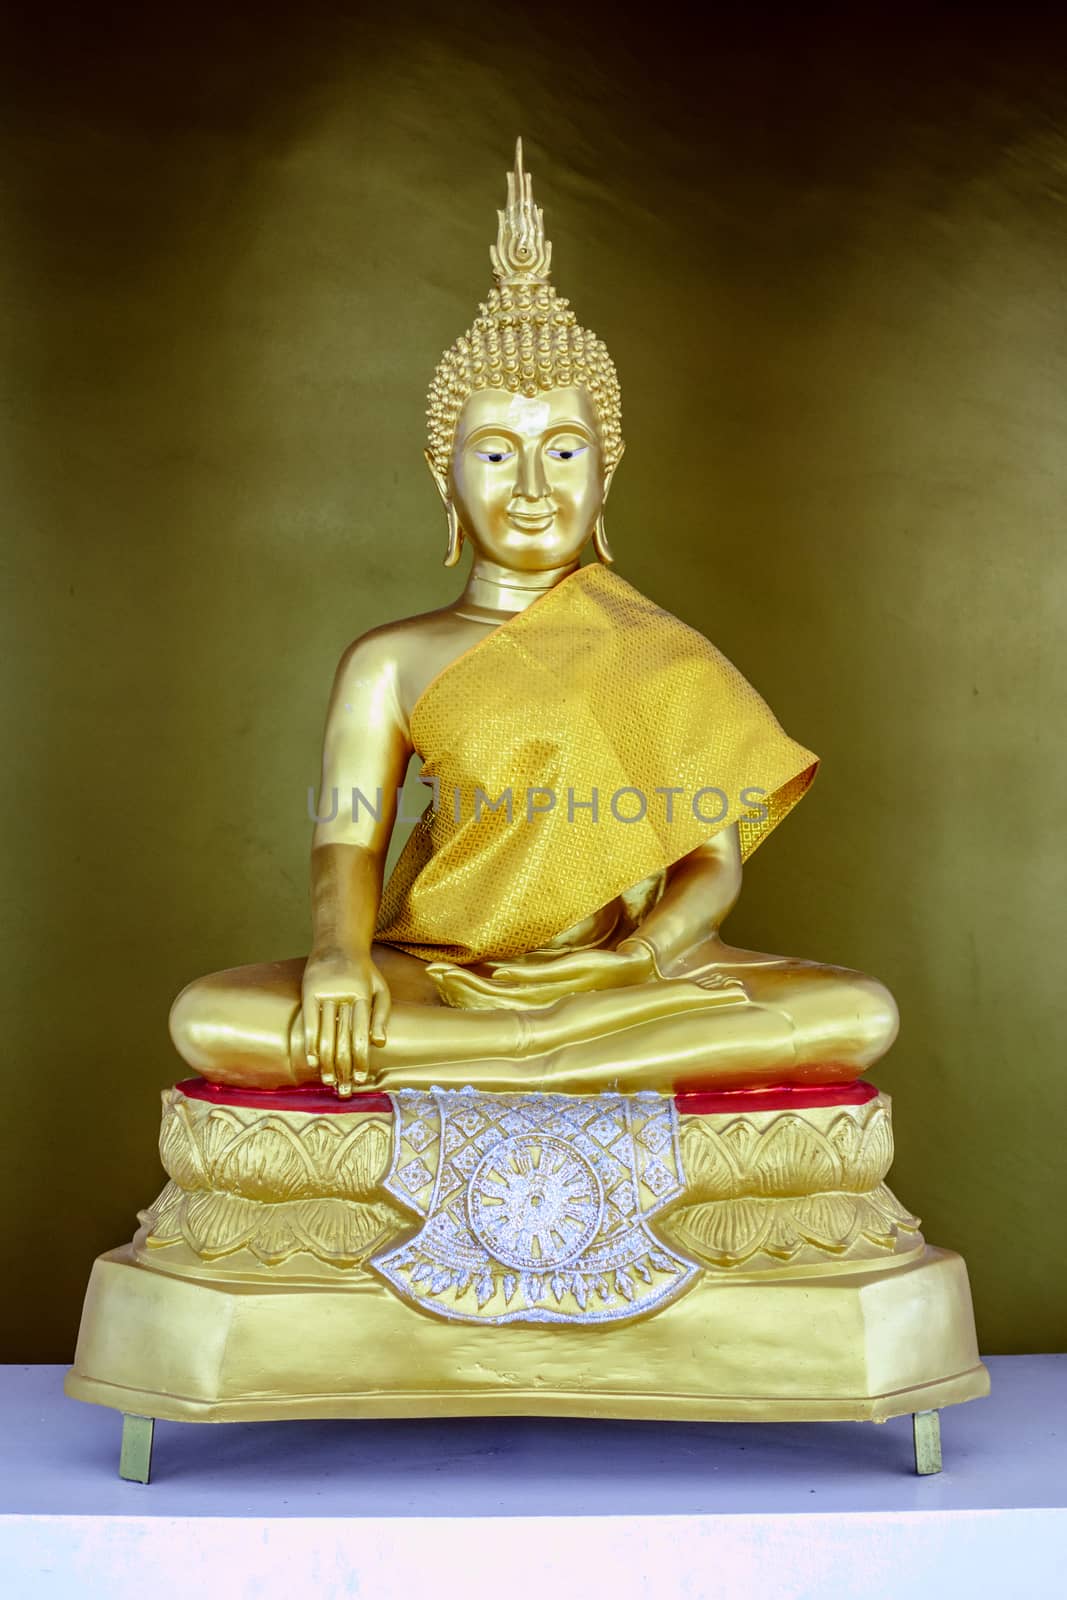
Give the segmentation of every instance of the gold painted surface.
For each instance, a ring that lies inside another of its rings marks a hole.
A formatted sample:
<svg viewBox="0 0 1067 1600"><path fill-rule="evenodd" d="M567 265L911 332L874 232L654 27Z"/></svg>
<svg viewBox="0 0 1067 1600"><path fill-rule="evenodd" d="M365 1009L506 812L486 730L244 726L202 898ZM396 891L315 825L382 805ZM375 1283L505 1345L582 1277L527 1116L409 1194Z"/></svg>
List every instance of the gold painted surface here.
<svg viewBox="0 0 1067 1600"><path fill-rule="evenodd" d="M518 140L514 171L507 176L507 206L498 213L498 239L489 254L496 282L472 327L441 357L430 387L428 455L432 469L444 480L448 477L458 422L464 403L477 388L492 388L531 397L548 388L577 385L588 393L596 409L607 471L612 471L622 457L621 396L615 367L602 340L580 326L567 300L558 296L549 279L553 249L545 234L543 214L533 201L531 176L523 170L522 139ZM450 542L449 564L458 559L463 532L456 522ZM601 528L598 554L607 547Z"/></svg>
<svg viewBox="0 0 1067 1600"><path fill-rule="evenodd" d="M245 1200L229 1192L188 1192L170 1182L152 1204L137 1215L141 1225L132 1241L136 1257L146 1264L203 1278L205 1264L224 1263L223 1278L269 1276L273 1281L316 1278L359 1265L402 1233L411 1220L387 1201L361 1202L339 1199L308 1202L279 1201L267 1203Z"/></svg>
<svg viewBox="0 0 1067 1600"><path fill-rule="evenodd" d="M240 1105L219 1105L189 1097L176 1087L164 1093L159 1145L161 1162L170 1177L184 1189L225 1190L254 1202L333 1198L360 1200L379 1194L390 1157L393 1119L387 1114L357 1111L345 1115L259 1109Z"/></svg>
<svg viewBox="0 0 1067 1600"><path fill-rule="evenodd" d="M902 1206L884 1182L894 1156L890 1098L883 1094L862 1106L682 1117L680 1140L687 1183L686 1194L662 1224L669 1239L707 1267L732 1272L802 1267L815 1262L844 1264L913 1255L924 1246L918 1219Z"/></svg>
<svg viewBox="0 0 1067 1600"><path fill-rule="evenodd" d="M665 1218L662 1227L668 1240L708 1268L732 1272L804 1267L877 1262L888 1257L912 1257L924 1247L918 1219L907 1212L885 1184L868 1193L819 1192L789 1199L732 1199L678 1207Z"/></svg>
<svg viewBox="0 0 1067 1600"><path fill-rule="evenodd" d="M75 1398L179 1420L256 1420L284 1417L547 1415L720 1420L875 1420L977 1397L988 1392L988 1377L978 1358L966 1270L958 1255L928 1248L919 1259L887 1271L735 1283L706 1279L662 1316L611 1327L475 1327L442 1322L408 1306L365 1273L343 1288L198 1283L136 1265L128 1248L101 1257L94 1267L75 1362L65 1387Z"/></svg>
<svg viewBox="0 0 1067 1600"><path fill-rule="evenodd" d="M381 1186L391 1157L392 1117L358 1111L344 1116L214 1105L173 1090L165 1091L159 1143L161 1160L170 1180L153 1204L141 1213L133 1248L140 1260L157 1256L168 1271L202 1272L204 1264L225 1260L227 1276L285 1273L286 1280L304 1276L318 1264L334 1270L359 1264L412 1224Z"/></svg>
<svg viewBox="0 0 1067 1600"><path fill-rule="evenodd" d="M329 1281L412 1230L415 1220L382 1189L391 1154L393 1119L375 1112L313 1113L214 1105L171 1090L164 1093L159 1152L170 1181L152 1205L142 1212L133 1248L140 1262L213 1281L212 1264L221 1279L250 1278ZM679 1116L684 1193L656 1221L653 1228L710 1271L734 1276L852 1268L913 1256L924 1247L917 1219L903 1207L883 1182L893 1158L889 1096L882 1095L865 1105Z"/></svg>
<svg viewBox="0 0 1067 1600"><path fill-rule="evenodd" d="M597 1089L848 1081L892 1044L898 1019L889 991L860 974L723 946L718 927L739 896L743 860L811 782L817 760L785 735L759 695L716 649L613 575L578 567L585 546L610 563L602 513L621 450L615 370L548 292L549 251L519 149L493 257L498 296L435 379L429 464L446 511L449 565L467 539L475 554L468 585L452 607L361 638L341 658L324 735L321 793L334 801L317 823L312 852L313 947L303 969L216 976L182 991L171 1014L172 1038L189 1063L218 1081L264 1086L316 1076L345 1096L360 1082L582 1092L591 1129ZM309 1396L348 1412L352 1366L382 1392L428 1412L519 1403L533 1390L617 1414L661 1415L724 1397L771 1418L779 1401L802 1402L814 1415L878 1415L982 1388L963 1262L910 1243L895 1266L864 1273L862 1255L896 1249L918 1227L880 1182L893 1151L883 1108L809 1127L800 1113L688 1133L700 1197L665 1225L693 1254L675 1256L642 1224L633 1264L650 1296L624 1272L590 1275L532 1279L513 1312L514 1278L436 1265L432 1236L445 1214L426 1211L427 1242L374 1258L389 1287L370 1280L364 1263L396 1226L396 1210L376 1205L388 1136L380 1122L195 1109L177 1091L167 1098L160 1150L172 1180L129 1251L96 1264L69 1389L99 1398L121 1387L128 1412L154 1389L179 1405L245 1405L270 1391L292 1415ZM643 818L664 788L694 806L682 826L600 829L559 822L558 795L603 788L638 796ZM410 841L383 902L382 883L403 771L416 752L440 787L437 816ZM265 1276L302 1255L339 1272L337 1288ZM487 824L475 800L516 786L527 815ZM410 999L394 1004L380 949L408 957ZM211 1260L253 1256L264 1276L212 1281ZM712 786L728 808L710 834L696 803ZM529 796L549 788L552 822L534 832ZM591 1167L587 1199L599 1228L605 1201ZM804 1253L831 1257L834 1271L803 1273ZM154 1271L147 1263L173 1246L178 1272ZM465 1190L459 1178L451 1223L461 1230ZM416 961L438 992L419 1000ZM582 1370L604 1329L595 1379ZM426 1296L405 1322L400 1295ZM490 1320L470 1327L472 1292ZM766 821L752 823L749 808L767 796ZM760 1257L792 1272L753 1274ZM746 1266L745 1282L712 1273ZM713 1311L711 1350L699 1337ZM731 1161L737 1186L719 1191Z"/></svg>
<svg viewBox="0 0 1067 1600"><path fill-rule="evenodd" d="M377 628L348 647L337 669L327 717L311 864L312 948L307 961L217 973L187 986L171 1009L171 1038L187 1063L215 1083L270 1087L317 1078L345 1097L358 1085L583 1094L708 1086L849 1081L888 1050L898 1030L896 1003L882 983L849 969L729 947L718 929L740 895L742 862L811 784L818 759L786 735L758 692L711 644L611 573L578 565L587 546L610 563L602 516L619 457L617 389L604 390L601 354L577 361L586 339L547 291L550 255L519 149L492 261L501 293L486 312L485 347L462 338L438 375L449 406L431 404L431 472L445 508L450 565L465 538L474 556L466 588L450 606ZM417 827L382 897L384 869L398 810L398 787L413 754L436 785L435 815Z"/></svg>
<svg viewBox="0 0 1067 1600"><path fill-rule="evenodd" d="M509 59L502 115L499 38L411 1L412 54L397 52L394 21L327 6L314 29L265 13L252 30L212 8L211 26L162 35L150 10L103 48L91 12L70 12L59 31L28 10L4 48L9 200L3 268L11 313L5 455L12 747L5 920L11 1115L0 1184L16 1271L34 1290L10 1299L1 1336L6 1360L66 1360L90 1261L156 1183L155 1093L176 1071L161 1020L173 993L197 971L305 947L303 795L314 775L322 683L343 643L382 619L445 604L453 593L416 458L428 356L467 324L501 141L523 126L574 297L608 333L626 385L631 446L611 533L627 579L715 640L825 759L818 793L754 864L730 937L857 963L889 981L908 1023L894 1056L901 1190L969 1259L987 1349L1062 1347L1066 1286L1017 1240L1041 1237L1059 1202L1065 1016L1053 952L1062 944L1064 750L1046 731L1064 724L1062 502L1067 381L1061 344L1063 45L1051 10L971 15L968 28L844 29L787 7L724 17L712 65L651 29L635 44L619 29L532 29ZM65 1251L40 1270L41 1202L59 1173L83 1203L64 1210Z"/></svg>
<svg viewBox="0 0 1067 1600"><path fill-rule="evenodd" d="M890 1096L882 1093L863 1104L765 1110L754 1109L680 1116L680 1141L689 1201L715 1201L743 1196L804 1196L832 1190L864 1193L877 1187L889 1171L894 1155Z"/></svg>

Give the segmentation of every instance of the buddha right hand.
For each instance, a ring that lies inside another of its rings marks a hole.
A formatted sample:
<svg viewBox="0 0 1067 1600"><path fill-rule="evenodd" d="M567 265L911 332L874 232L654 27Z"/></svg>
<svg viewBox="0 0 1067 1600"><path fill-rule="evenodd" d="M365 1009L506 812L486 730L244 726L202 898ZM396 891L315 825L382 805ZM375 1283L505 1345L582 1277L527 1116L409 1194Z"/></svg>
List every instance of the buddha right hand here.
<svg viewBox="0 0 1067 1600"><path fill-rule="evenodd" d="M384 1045L391 1003L388 987L369 955L356 955L336 949L312 953L306 964L302 986L302 1010L306 1056L309 1066L318 1069L322 1082L346 1097L369 1076L369 1045Z"/></svg>

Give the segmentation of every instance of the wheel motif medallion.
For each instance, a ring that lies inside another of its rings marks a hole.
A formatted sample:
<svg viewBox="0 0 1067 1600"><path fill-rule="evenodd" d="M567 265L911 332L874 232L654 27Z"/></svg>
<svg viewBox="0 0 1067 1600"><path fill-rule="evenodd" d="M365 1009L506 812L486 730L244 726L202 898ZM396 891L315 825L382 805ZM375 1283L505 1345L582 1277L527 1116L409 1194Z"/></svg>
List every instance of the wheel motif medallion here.
<svg viewBox="0 0 1067 1600"><path fill-rule="evenodd" d="M492 1147L471 1175L466 1196L470 1228L489 1253L504 1265L536 1272L564 1266L580 1254L599 1232L605 1202L600 1181L591 1163L562 1139L530 1133L507 1138Z"/></svg>

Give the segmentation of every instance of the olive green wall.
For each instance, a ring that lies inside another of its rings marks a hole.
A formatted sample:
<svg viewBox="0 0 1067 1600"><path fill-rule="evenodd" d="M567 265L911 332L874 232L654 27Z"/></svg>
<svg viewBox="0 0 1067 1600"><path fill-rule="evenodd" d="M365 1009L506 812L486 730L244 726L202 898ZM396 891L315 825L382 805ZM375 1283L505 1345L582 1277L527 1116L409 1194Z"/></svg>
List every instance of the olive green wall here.
<svg viewBox="0 0 1067 1600"><path fill-rule="evenodd" d="M521 130L554 242L558 284L616 355L629 445L608 518L621 574L718 643L825 764L812 794L751 865L733 940L853 966L878 974L900 997L903 1032L876 1076L894 1094L899 1150L893 1183L936 1240L967 1254L985 1349L1016 1352L1063 1345L1064 924L1064 664L1067 363L1064 330L1064 52L1037 14L864 22L798 8L705 11L706 41L662 7L624 35L585 9L320 6L288 9L146 8L27 24L8 64L3 509L11 636L6 671L9 885L3 916L6 1022L3 1232L22 1287L5 1274L4 1359L67 1358L93 1253L130 1237L134 1212L157 1192L158 1090L181 1073L164 1026L170 997L196 973L306 948L306 798L334 661L350 639L377 622L447 601L460 579L442 568L444 525L420 457L425 386L438 352L464 328L489 283L487 254L515 133Z"/></svg>

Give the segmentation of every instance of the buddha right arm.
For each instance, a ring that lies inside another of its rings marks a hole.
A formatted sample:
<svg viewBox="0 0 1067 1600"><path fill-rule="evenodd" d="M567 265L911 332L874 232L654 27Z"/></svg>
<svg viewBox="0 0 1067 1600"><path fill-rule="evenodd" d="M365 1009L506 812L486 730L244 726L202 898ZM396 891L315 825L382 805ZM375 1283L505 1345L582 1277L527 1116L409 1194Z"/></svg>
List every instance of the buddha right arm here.
<svg viewBox="0 0 1067 1600"><path fill-rule="evenodd" d="M327 819L316 824L311 856L312 948L304 973L302 1001L305 1047L309 1064L318 1068L324 1083L335 1083L343 1096L367 1074L369 1045L384 1043L389 1010L389 991L371 956L386 854L396 815L397 797L411 753L410 739L397 692L397 663L387 634L375 633L351 646L338 668L326 720L319 811Z"/></svg>

